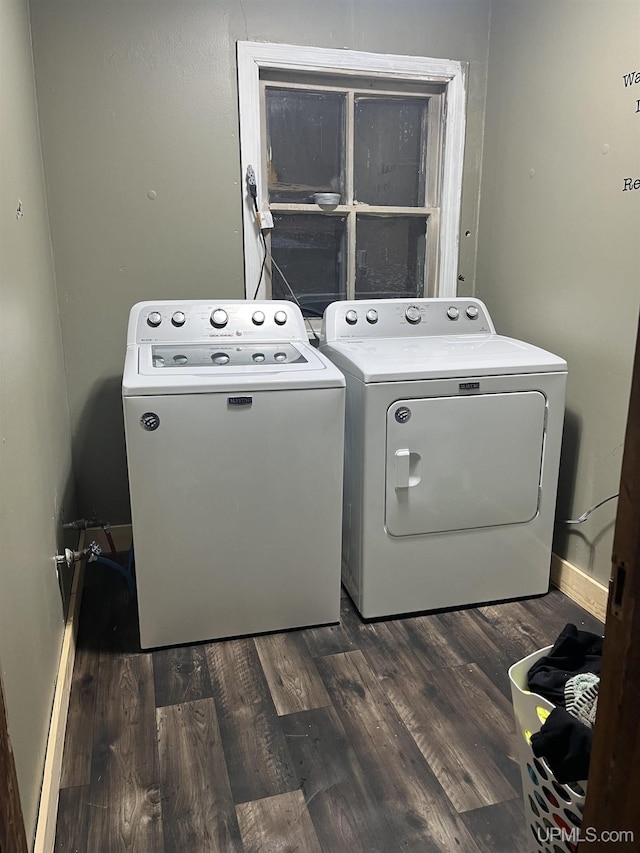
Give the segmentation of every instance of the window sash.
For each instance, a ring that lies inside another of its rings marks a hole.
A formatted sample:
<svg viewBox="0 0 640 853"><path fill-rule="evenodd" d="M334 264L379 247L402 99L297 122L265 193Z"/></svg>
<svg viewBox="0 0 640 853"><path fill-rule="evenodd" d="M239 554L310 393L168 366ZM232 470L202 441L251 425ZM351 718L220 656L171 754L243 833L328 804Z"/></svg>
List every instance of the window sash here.
<svg viewBox="0 0 640 853"><path fill-rule="evenodd" d="M427 234L440 233L440 238L435 260L429 245L427 255L437 266L434 295L451 296L456 293L465 121L465 65L461 62L446 60L253 42L237 42L241 149L241 164L243 185L248 165L257 172L258 204L263 210L267 207L261 156L261 103L260 76L262 72L338 75L342 78L362 79L372 76L381 80L406 81L410 83L438 84L443 85L445 106L440 106L439 122L446 120L441 159L434 175L441 175L441 204L429 217ZM259 240L251 196L245 192L244 215L245 274L247 297L253 295L262 264L262 247ZM372 212L369 207L357 205L348 214L355 217L357 210ZM349 245L350 263L355 266L355 245ZM264 282L258 290L258 295L265 295ZM428 202L433 211L433 199L429 197ZM429 103L439 103L437 96ZM303 88L314 88L304 83ZM355 239L353 228L350 239Z"/></svg>
<svg viewBox="0 0 640 853"><path fill-rule="evenodd" d="M403 100L416 99L428 102L427 126L428 130L425 146L426 174L422 175L426 188L425 206L434 208L439 207L441 187L443 136L444 132L443 115L444 94L412 89L405 92L387 88L383 85L379 88L348 87L344 84L306 84L284 80L280 76L276 79L264 77L260 78L260 125L261 141L267 139L266 112L264 108L266 99L264 91L268 88L287 89L311 92L328 92L346 95L345 126L345 151L346 155L345 170L345 182L349 193L346 203L353 203L354 171L354 157L355 101L359 96L384 97L398 98ZM267 203L269 195L265 153L261 144L259 154L263 179L261 189L261 197Z"/></svg>
<svg viewBox="0 0 640 853"><path fill-rule="evenodd" d="M358 240L357 218L363 214L390 217L418 216L425 221L425 256L421 271L423 296L434 295L437 269L439 234L437 213L440 189L439 170L443 128L440 121L442 95L417 89L407 93L382 86L378 88L373 80L370 88L352 87L340 82L319 84L288 81L280 75L274 81L267 75L260 80L263 141L268 138L266 111L267 93L269 89L341 94L345 97L344 136L343 142L345 201L329 213L320 210L312 203L274 202L270 200L268 172L269 156L266 145L262 145L261 158L261 171L263 178L262 194L273 213L293 214L300 213L324 216L331 215L346 216L346 259L343 274L346 279L346 299L353 300L357 295L356 279ZM355 199L355 134L356 130L355 109L359 97L406 100L418 100L426 103L427 108L421 143L421 165L418 176L424 193L425 204L408 206L372 205ZM270 264L265 264L265 293L273 299L273 271ZM266 237L271 251L271 232ZM426 207L427 198L434 206ZM295 292L295 282L288 282Z"/></svg>

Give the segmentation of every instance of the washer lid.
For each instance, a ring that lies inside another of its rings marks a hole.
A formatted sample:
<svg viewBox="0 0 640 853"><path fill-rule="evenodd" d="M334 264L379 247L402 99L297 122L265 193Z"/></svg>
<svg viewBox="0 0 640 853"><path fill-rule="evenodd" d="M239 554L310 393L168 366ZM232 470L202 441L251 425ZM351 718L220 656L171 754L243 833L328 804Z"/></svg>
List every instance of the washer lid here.
<svg viewBox="0 0 640 853"><path fill-rule="evenodd" d="M309 365L310 361L294 344L287 342L277 343L269 342L254 344L231 344L154 344L140 349L139 373L156 376L156 371L166 371L176 369L176 375L206 368L212 369L214 375L220 371L239 373L273 371L286 365L287 367Z"/></svg>
<svg viewBox="0 0 640 853"><path fill-rule="evenodd" d="M568 366L562 358L525 342L495 334L475 334L469 335L434 336L417 338L392 338L340 341L321 344L322 351L343 371L369 383L375 382L475 376L566 371Z"/></svg>
<svg viewBox="0 0 640 853"><path fill-rule="evenodd" d="M325 356L307 344L298 341L294 342L235 343L165 344L130 345L127 349L123 378L123 396L169 394L206 393L235 389L252 390L269 390L338 387L345 386L344 376Z"/></svg>

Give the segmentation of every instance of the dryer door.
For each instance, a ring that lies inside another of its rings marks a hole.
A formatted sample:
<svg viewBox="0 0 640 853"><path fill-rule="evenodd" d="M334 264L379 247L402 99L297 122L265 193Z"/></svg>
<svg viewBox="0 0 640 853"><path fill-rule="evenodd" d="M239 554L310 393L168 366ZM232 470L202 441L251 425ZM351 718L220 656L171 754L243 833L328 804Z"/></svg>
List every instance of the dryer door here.
<svg viewBox="0 0 640 853"><path fill-rule="evenodd" d="M538 510L545 425L546 397L537 391L399 400L387 409L386 480L386 529L393 536L415 535L527 522L534 518Z"/></svg>

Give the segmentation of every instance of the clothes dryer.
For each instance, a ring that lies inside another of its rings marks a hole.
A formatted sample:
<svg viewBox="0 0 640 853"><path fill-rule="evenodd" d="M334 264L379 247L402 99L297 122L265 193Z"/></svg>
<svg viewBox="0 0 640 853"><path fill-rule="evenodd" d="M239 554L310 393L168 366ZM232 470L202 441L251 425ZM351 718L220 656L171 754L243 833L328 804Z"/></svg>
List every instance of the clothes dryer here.
<svg viewBox="0 0 640 853"><path fill-rule="evenodd" d="M567 369L565 360L527 343L497 334L485 305L477 299L443 299L346 301L329 304L323 319L321 350L344 372L347 381L343 526L343 580L361 614L369 618L535 595L548 589Z"/></svg>
<svg viewBox="0 0 640 853"><path fill-rule="evenodd" d="M123 382L123 400L134 542L141 644L144 649L339 621L341 511L345 381L339 369L309 344L301 311L291 302L201 301L140 302L131 309Z"/></svg>

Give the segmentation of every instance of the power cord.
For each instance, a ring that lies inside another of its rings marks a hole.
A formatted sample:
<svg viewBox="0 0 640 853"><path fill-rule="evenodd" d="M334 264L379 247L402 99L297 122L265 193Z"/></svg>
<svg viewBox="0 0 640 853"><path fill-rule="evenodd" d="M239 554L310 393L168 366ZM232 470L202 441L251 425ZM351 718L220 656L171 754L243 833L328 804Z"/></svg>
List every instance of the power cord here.
<svg viewBox="0 0 640 853"><path fill-rule="evenodd" d="M583 524L591 514L593 512L600 507L610 501L618 497L619 492L608 497L597 503L586 511L576 519L559 521L560 524L571 525Z"/></svg>
<svg viewBox="0 0 640 853"><path fill-rule="evenodd" d="M255 173L252 166L248 164L246 174L246 183L249 194L252 199L257 222L260 227L259 207L257 201L257 185ZM263 247L263 257L258 282L253 297L255 301L261 285L268 253L266 241L262 228L259 228L259 234Z"/></svg>
<svg viewBox="0 0 640 853"><path fill-rule="evenodd" d="M255 173L252 166L248 164L246 174L246 181L249 194L253 201L254 208L259 229L259 234L263 247L263 258L259 278L253 298L255 300L261 285L267 258L269 254L267 243L264 234L264 230L261 226L261 216L257 200L257 185ZM319 342L319 338L308 317L304 317L304 312L298 298L289 283L286 277L273 257L271 252L270 260L272 265L279 274L291 295L292 299L299 308L308 326L316 341Z"/></svg>
<svg viewBox="0 0 640 853"><path fill-rule="evenodd" d="M257 297L261 284L268 254L267 243L262 230L259 231L260 237L263 247L263 257L258 281L256 289L254 293L253 297L254 301Z"/></svg>

